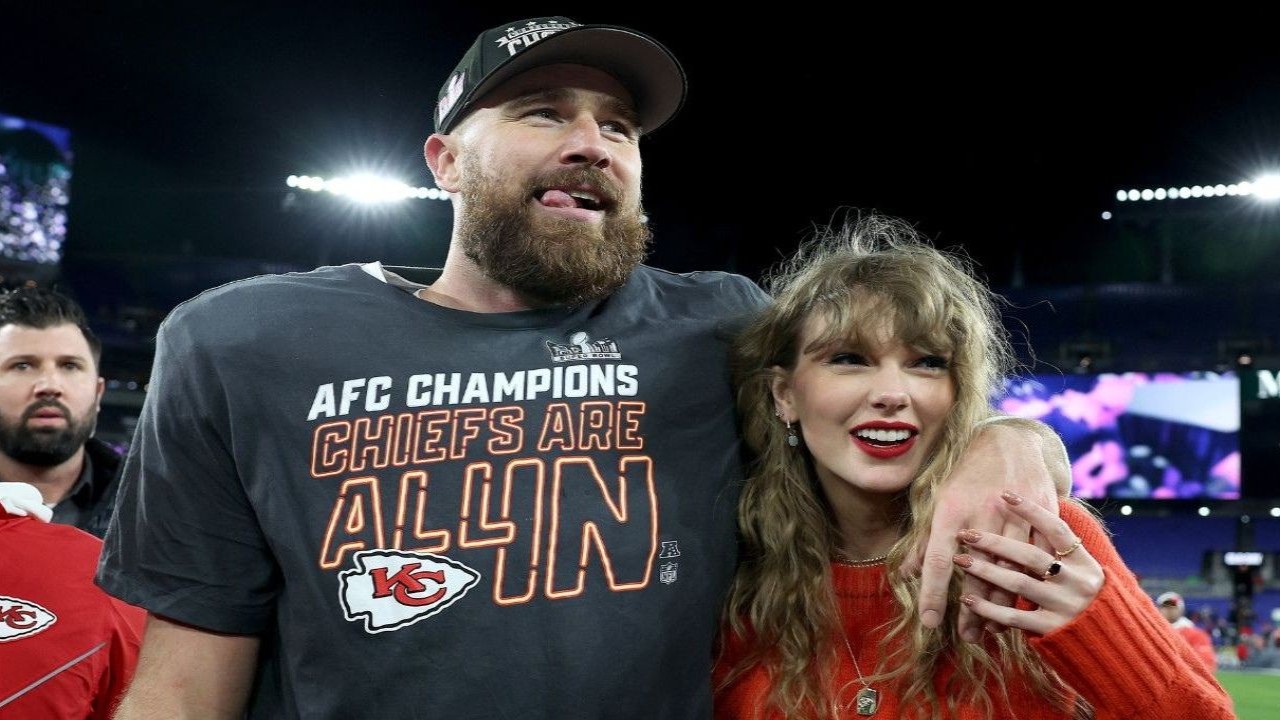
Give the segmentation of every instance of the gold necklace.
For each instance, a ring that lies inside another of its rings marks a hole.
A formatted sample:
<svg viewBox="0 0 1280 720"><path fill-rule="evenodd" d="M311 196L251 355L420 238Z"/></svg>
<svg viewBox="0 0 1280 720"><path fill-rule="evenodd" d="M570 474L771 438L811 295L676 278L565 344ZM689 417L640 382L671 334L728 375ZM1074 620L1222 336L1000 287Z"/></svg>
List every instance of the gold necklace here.
<svg viewBox="0 0 1280 720"><path fill-rule="evenodd" d="M832 558L838 563L849 566L869 566L878 564L887 560L887 554L876 557L857 560L850 558L838 550L832 550Z"/></svg>
<svg viewBox="0 0 1280 720"><path fill-rule="evenodd" d="M849 642L847 634L841 627L842 638L850 658L853 662L859 683L863 686L855 696L853 706L857 715L862 716L872 716L877 712L879 703L879 692L871 687L862 674L855 655ZM850 706L845 706L846 711Z"/></svg>
<svg viewBox="0 0 1280 720"><path fill-rule="evenodd" d="M842 626L841 631L842 639L856 672L858 679L863 688L856 693L852 706L858 716L872 716L877 712L879 704L879 692L870 686L863 675L846 633ZM887 554L876 557L856 560L850 558L838 550L832 549L833 561L843 565L857 567L866 567L884 563L887 559ZM850 706L845 706L846 711Z"/></svg>

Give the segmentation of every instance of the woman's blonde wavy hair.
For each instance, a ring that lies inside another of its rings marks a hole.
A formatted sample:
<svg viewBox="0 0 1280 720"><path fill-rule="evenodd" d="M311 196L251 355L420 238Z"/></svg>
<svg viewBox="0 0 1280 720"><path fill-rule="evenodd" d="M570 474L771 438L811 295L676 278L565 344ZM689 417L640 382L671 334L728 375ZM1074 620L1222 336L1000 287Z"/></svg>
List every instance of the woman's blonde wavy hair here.
<svg viewBox="0 0 1280 720"><path fill-rule="evenodd" d="M952 575L946 620L936 630L925 629L917 620L918 579L902 577L898 570L908 553L928 531L934 510L934 493L969 442L976 422L991 414L990 396L1014 365L1014 356L998 310L999 299L975 276L967 259L932 248L905 222L869 214L834 229L823 230L769 277L768 285L775 302L741 334L735 348L734 371L744 436L755 457L738 506L743 554L725 609L729 631L751 640L753 650L726 676L726 684L754 665L763 663L773 684L768 704L789 718L836 718L839 712L834 675L843 646L829 563L839 538L807 450L788 446L784 424L776 418L771 388L777 369L794 370L801 353L817 351L831 343L869 341L889 317L894 338L911 347L949 357L956 398L938 443L907 491L902 537L889 552L887 576L900 610L885 639L874 681L895 683L900 697L921 700L917 717L941 718L943 707L967 705L985 709L988 718L1001 703L1010 671L1015 669L1050 703L1070 710L1069 692L1014 630L995 637L994 646L959 641L955 627L960 574ZM828 320L826 332L806 348L798 345L805 320L816 314ZM934 682L935 671L949 659L957 671L939 698Z"/></svg>

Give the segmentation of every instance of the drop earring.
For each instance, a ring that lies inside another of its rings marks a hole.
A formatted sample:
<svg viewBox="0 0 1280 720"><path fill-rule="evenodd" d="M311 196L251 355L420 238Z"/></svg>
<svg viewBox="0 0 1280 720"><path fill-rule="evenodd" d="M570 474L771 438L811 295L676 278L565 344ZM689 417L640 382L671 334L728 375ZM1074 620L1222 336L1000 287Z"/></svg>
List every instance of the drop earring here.
<svg viewBox="0 0 1280 720"><path fill-rule="evenodd" d="M790 421L783 421L786 423L787 443L791 447L796 447L799 445L800 439Z"/></svg>

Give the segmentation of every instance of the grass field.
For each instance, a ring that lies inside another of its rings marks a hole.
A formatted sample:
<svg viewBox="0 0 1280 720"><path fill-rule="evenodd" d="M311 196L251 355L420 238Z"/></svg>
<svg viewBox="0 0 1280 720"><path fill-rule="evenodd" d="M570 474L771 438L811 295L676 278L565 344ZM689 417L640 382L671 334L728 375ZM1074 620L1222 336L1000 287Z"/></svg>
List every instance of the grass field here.
<svg viewBox="0 0 1280 720"><path fill-rule="evenodd" d="M1218 679L1233 699L1239 720L1277 720L1280 716L1280 674L1274 673L1235 671L1222 671L1217 674Z"/></svg>

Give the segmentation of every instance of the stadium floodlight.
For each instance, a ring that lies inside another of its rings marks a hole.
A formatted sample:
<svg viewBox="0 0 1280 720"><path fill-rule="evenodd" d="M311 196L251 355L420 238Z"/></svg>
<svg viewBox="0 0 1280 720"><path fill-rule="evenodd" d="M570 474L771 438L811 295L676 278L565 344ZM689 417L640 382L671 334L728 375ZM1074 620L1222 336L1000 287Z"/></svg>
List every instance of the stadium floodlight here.
<svg viewBox="0 0 1280 720"><path fill-rule="evenodd" d="M324 191L336 196L340 196L360 204L382 204L414 199L449 200L449 193L436 188L414 187L399 180L366 173L345 177L327 178L304 175L291 175L286 178L287 187L316 192Z"/></svg>
<svg viewBox="0 0 1280 720"><path fill-rule="evenodd" d="M1253 194L1260 200L1271 202L1280 199L1280 174L1269 174L1259 177L1253 184Z"/></svg>
<svg viewBox="0 0 1280 720"><path fill-rule="evenodd" d="M1152 188L1142 189L1134 188L1117 190L1115 195L1118 202L1154 201L1235 196L1252 196L1261 201L1272 202L1280 200L1280 174L1263 174L1253 181L1247 180L1231 184L1199 185L1163 188Z"/></svg>

